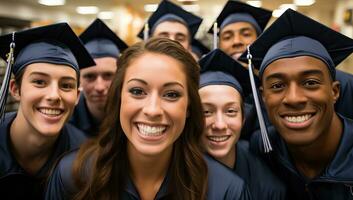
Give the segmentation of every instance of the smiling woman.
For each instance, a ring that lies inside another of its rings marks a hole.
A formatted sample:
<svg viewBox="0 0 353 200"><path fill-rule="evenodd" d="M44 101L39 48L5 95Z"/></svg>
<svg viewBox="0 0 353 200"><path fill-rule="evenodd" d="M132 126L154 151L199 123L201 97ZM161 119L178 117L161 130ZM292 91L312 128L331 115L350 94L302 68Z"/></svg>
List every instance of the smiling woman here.
<svg viewBox="0 0 353 200"><path fill-rule="evenodd" d="M87 144L77 152L74 152L63 158L56 168L48 186L47 199L164 199L248 199L249 195L243 181L229 170L209 157L203 155L199 146L204 124L200 99L198 94L199 68L191 55L178 43L165 38L156 38L132 46L123 53L118 62L118 70L109 92L107 107L108 115L103 123L103 127L98 139Z"/></svg>
<svg viewBox="0 0 353 200"><path fill-rule="evenodd" d="M44 184L51 168L59 157L65 152L79 147L85 138L83 133L66 122L69 118L78 99L79 67L84 67L94 64L92 59L67 24L58 24L49 26L36 28L14 33L14 40L12 35L0 36L0 44L8 44L13 41L16 46L14 53L15 60L12 72L15 78L11 80L5 78L4 85L9 81L11 95L19 102L19 108L17 113L10 113L5 116L4 120L0 125L0 197L6 199L42 199L44 195ZM6 48L0 48L0 55L4 58L7 52ZM1 92L1 97L8 94ZM57 34L59 29L62 34ZM63 42L61 38L66 38ZM69 45L66 41L70 41Z"/></svg>

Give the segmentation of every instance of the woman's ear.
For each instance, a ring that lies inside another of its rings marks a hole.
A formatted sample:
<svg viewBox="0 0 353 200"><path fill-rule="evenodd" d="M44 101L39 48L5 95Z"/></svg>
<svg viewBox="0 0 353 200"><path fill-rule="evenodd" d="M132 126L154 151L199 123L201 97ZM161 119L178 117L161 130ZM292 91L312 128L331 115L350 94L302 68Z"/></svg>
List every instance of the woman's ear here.
<svg viewBox="0 0 353 200"><path fill-rule="evenodd" d="M20 101L20 88L16 83L14 79L11 79L10 82L9 92L10 92L12 96L15 100Z"/></svg>

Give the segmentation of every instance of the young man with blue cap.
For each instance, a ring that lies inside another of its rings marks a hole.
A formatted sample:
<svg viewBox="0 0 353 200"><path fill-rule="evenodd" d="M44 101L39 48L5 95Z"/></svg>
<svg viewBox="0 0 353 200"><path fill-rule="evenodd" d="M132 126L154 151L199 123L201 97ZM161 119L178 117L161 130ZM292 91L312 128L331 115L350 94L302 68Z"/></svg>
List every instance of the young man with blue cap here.
<svg viewBox="0 0 353 200"><path fill-rule="evenodd" d="M251 86L248 71L239 63L219 49L215 49L199 61L201 69L199 92L204 111L205 125L202 141L204 149L213 157L231 169L245 181L249 187L249 191L254 199L272 200L281 199L286 199L286 191L285 186L273 173L263 161L250 151L248 141L243 140L239 140L241 131L245 120L243 100L246 95L251 92Z"/></svg>
<svg viewBox="0 0 353 200"><path fill-rule="evenodd" d="M92 137L98 134L100 124L104 117L105 113L105 106L108 92L113 78L117 69L117 60L121 52L127 48L127 45L100 19L96 19L80 36L81 41L83 42L87 50L93 58L96 64L95 66L89 67L81 70L81 76L80 80L81 82L82 94L79 101L69 122L84 132L88 137Z"/></svg>
<svg viewBox="0 0 353 200"><path fill-rule="evenodd" d="M274 127L270 131L270 138L273 148L273 152L265 156L275 171L287 185L290 199L318 199L322 200L329 199L342 200L353 199L353 131L353 121L335 112L335 103L341 98L346 98L340 95L340 83L336 78L336 72L335 67L343 60L353 52L353 40L295 11L289 9L268 28L250 47L250 53L255 67L259 67L259 76L261 80L262 98L265 104L270 120ZM263 152L259 134L254 134L252 139L253 149L259 153ZM240 59L246 61L247 54L243 54Z"/></svg>
<svg viewBox="0 0 353 200"><path fill-rule="evenodd" d="M43 199L46 180L52 167L60 156L64 153L78 148L85 139L84 133L73 126L66 123L71 115L79 97L79 89L78 91L80 69L93 65L95 63L78 38L66 23L52 25L30 29L0 37L0 54L3 59L7 60L8 66L5 78L2 85L0 99L2 103L0 108L2 112L7 94L7 85L13 97L19 101L18 112L6 114L0 124L0 199ZM10 80L11 71L14 75L14 79Z"/></svg>
<svg viewBox="0 0 353 200"><path fill-rule="evenodd" d="M149 18L147 23L137 36L146 40L146 39L150 37L165 37L177 41L186 49L191 51L191 42L195 35L202 21L200 17L186 11L179 6L173 3L168 0L163 0L159 5L156 11Z"/></svg>
<svg viewBox="0 0 353 200"><path fill-rule="evenodd" d="M216 29L213 27L210 28L209 33L218 34L219 38L219 48L234 59L237 60L242 53L246 51L246 47L256 40L256 39L262 32L266 26L272 15L271 11L261 8L254 7L245 3L239 2L240 1L229 0L226 4L216 20Z"/></svg>

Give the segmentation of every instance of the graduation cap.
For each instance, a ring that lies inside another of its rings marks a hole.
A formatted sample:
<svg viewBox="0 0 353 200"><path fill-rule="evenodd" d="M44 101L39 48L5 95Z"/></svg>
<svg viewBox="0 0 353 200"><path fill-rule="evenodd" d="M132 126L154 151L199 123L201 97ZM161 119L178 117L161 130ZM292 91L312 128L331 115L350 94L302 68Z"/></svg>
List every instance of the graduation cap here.
<svg viewBox="0 0 353 200"><path fill-rule="evenodd" d="M221 12L217 18L213 26L209 29L208 33L214 34L214 40L216 40L217 36L219 30L230 24L238 22L247 22L251 24L255 29L259 36L265 28L270 19L272 15L272 11L261 8L254 7L245 3L238 1L229 0L226 4ZM216 46L217 41L214 41L214 45Z"/></svg>
<svg viewBox="0 0 353 200"><path fill-rule="evenodd" d="M207 47L200 41L194 38L193 38L191 43L191 47L192 51L193 52L200 58L204 55L208 53L209 51L210 53L210 49Z"/></svg>
<svg viewBox="0 0 353 200"><path fill-rule="evenodd" d="M247 70L238 62L219 49L215 49L206 55L201 59L200 58L199 64L201 68L200 73L201 73L200 78L200 83L199 88L209 85L226 85L230 86L234 88L241 94L243 98L247 96L251 93L251 87L248 70Z"/></svg>
<svg viewBox="0 0 353 200"><path fill-rule="evenodd" d="M109 57L118 58L121 52L129 46L115 34L103 21L98 18L92 22L89 26L79 37L84 44L86 48L93 58Z"/></svg>
<svg viewBox="0 0 353 200"><path fill-rule="evenodd" d="M179 22L185 25L188 29L190 33L191 38L195 38L194 37L203 19L193 14L186 11L179 6L167 0L162 0L162 1L159 5L156 11L151 15L143 29L139 32L138 36L142 39L147 39L149 35L151 35L154 31L158 24L162 23L163 22L172 20L175 21Z"/></svg>
<svg viewBox="0 0 353 200"><path fill-rule="evenodd" d="M261 8L254 7L245 3L238 1L229 0L226 4L221 12L217 18L216 21L217 24L220 29L224 28L226 25L237 22L247 22L253 25L259 35L264 29L266 26L272 15L272 11L271 11ZM214 29L211 27L208 32L209 33L213 33Z"/></svg>
<svg viewBox="0 0 353 200"><path fill-rule="evenodd" d="M335 77L335 67L348 56L353 52L353 40L350 38L340 33L335 31L320 23L293 10L289 9L279 17L250 47L250 52L252 56L252 62L256 68L260 69L259 72L260 79L267 66L276 60L282 58L287 58L301 56L311 56L322 60L327 66L334 81ZM245 52L239 59L243 61L247 61L247 55Z"/></svg>
<svg viewBox="0 0 353 200"><path fill-rule="evenodd" d="M30 64L39 62L44 63L48 63L68 66L73 68L78 74L80 69L94 65L96 64L79 39L75 34L67 23L59 23L52 25L44 26L25 30L6 35L0 36L0 57L7 61L7 67L2 85L0 91L0 119L3 116L7 97L9 81L11 76L12 71L16 77L24 68Z"/></svg>

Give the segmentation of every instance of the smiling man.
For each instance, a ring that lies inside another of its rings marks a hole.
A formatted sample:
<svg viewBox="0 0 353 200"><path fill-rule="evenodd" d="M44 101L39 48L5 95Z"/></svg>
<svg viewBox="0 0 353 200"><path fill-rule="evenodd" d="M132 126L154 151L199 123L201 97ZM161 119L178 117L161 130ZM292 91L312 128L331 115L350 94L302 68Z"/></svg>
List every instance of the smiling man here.
<svg viewBox="0 0 353 200"><path fill-rule="evenodd" d="M274 171L287 183L290 199L331 199L340 200L353 199L352 193L353 173L353 121L335 112L335 104L340 97L340 83L336 79L336 66L353 52L353 40L301 14L289 9L279 18L251 45L250 49L255 66L260 66L259 75L262 85L262 96L271 121L275 129L271 129L270 139L274 149L273 153L265 157L270 159ZM263 152L260 134L254 134L252 140L253 148L258 152ZM247 54L243 54L240 59L244 60Z"/></svg>
<svg viewBox="0 0 353 200"><path fill-rule="evenodd" d="M241 2L237 1L229 0L226 4L216 20L218 26L219 32L218 31L219 39L219 48L234 59L237 60L240 56L246 50L247 46L254 42L257 38L262 32L266 26L272 15L271 11L261 8L257 8ZM213 33L213 27L209 29L209 33Z"/></svg>
<svg viewBox="0 0 353 200"><path fill-rule="evenodd" d="M89 67L81 70L81 86L83 95L81 95L80 100L69 122L86 133L88 137L97 136L99 127L105 115L105 107L108 91L113 78L117 69L117 60L120 54L120 52L127 48L127 45L111 30L99 19L97 19L79 36L88 51L93 58L96 64L95 66Z"/></svg>

